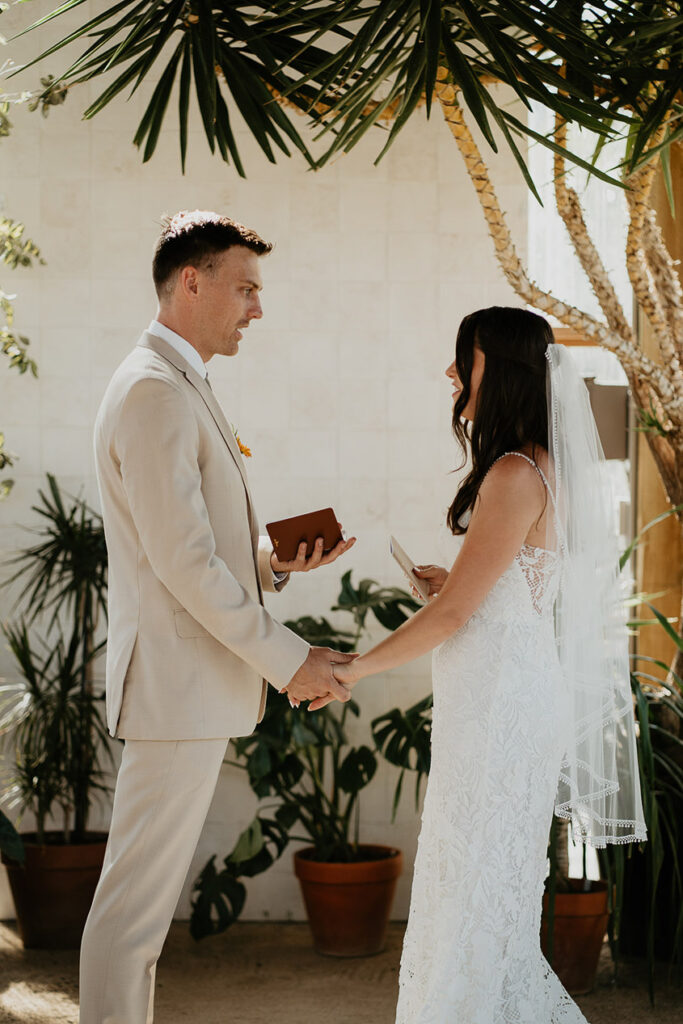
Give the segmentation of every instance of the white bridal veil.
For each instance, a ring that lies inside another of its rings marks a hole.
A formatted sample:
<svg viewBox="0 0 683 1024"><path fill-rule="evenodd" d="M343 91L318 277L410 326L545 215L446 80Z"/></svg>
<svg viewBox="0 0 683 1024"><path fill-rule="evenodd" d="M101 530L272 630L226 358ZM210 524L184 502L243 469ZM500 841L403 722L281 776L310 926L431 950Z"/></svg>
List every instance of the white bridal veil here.
<svg viewBox="0 0 683 1024"><path fill-rule="evenodd" d="M641 800L632 697L629 678L628 643L619 583L617 541L611 528L612 515L602 465L604 458L586 387L566 347L553 343L547 348L548 373L549 451L555 476L557 550L560 561L556 619L558 651L568 695L567 748L560 775L555 813L572 821L574 838L595 846L645 840L646 830Z"/></svg>

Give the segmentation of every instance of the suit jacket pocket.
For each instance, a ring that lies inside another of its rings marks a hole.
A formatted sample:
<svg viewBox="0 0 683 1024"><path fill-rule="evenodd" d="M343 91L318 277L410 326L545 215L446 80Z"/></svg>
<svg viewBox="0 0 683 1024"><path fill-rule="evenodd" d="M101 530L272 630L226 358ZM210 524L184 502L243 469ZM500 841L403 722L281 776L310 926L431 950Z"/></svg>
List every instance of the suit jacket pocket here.
<svg viewBox="0 0 683 1024"><path fill-rule="evenodd" d="M176 634L180 638L186 639L205 637L212 635L186 611L181 609L174 611L175 625Z"/></svg>

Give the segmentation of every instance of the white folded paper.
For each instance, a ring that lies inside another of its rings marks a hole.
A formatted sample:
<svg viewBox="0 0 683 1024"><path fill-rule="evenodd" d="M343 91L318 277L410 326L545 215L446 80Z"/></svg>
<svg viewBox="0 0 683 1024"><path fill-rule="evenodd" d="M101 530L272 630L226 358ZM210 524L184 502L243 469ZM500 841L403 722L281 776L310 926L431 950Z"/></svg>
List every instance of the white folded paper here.
<svg viewBox="0 0 683 1024"><path fill-rule="evenodd" d="M415 564L408 556L405 551L393 536L390 536L390 552L402 570L408 580L426 603L429 597L429 590L427 582L420 579L416 576L413 570Z"/></svg>

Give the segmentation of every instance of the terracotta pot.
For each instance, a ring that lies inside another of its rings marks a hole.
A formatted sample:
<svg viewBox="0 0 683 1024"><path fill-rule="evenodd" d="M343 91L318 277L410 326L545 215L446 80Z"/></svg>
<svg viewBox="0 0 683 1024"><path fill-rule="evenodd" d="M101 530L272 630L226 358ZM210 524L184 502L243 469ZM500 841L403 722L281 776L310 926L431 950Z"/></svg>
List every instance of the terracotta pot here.
<svg viewBox="0 0 683 1024"><path fill-rule="evenodd" d="M48 833L46 845L39 845L34 834L22 835L26 854L25 864L21 865L3 856L2 861L6 866L17 915L19 931L25 948L78 948L87 916L101 871L107 837L105 833L89 833L85 843L64 845L58 842L59 833Z"/></svg>
<svg viewBox="0 0 683 1024"><path fill-rule="evenodd" d="M397 879L401 873L403 864L402 853L392 847L364 845L359 847L359 852L366 854L370 859L351 863L325 863L312 860L313 847L308 847L294 854L295 871L300 883L316 951L325 955L341 957L366 956L381 952L385 946L386 932Z"/></svg>
<svg viewBox="0 0 683 1024"><path fill-rule="evenodd" d="M589 992L594 987L599 958L608 922L608 891L607 882L591 881L591 892L582 892L583 881L579 879L569 879L573 891L568 893L557 893L555 902L554 945L552 966L562 983L571 995L580 995ZM546 917L548 898L547 892L543 899L543 913L541 935L541 943L544 953L547 949L548 930Z"/></svg>

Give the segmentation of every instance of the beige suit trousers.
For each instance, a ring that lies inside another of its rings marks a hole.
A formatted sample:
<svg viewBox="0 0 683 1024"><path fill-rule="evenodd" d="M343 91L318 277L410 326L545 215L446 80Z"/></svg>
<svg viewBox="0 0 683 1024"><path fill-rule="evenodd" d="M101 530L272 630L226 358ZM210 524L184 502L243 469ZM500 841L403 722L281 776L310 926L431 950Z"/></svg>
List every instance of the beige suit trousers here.
<svg viewBox="0 0 683 1024"><path fill-rule="evenodd" d="M153 996L155 968L213 795L228 741L224 738L174 741L127 740L117 781L109 839L102 872L82 939L80 973L80 1024L149 1024L153 1018Z"/></svg>

